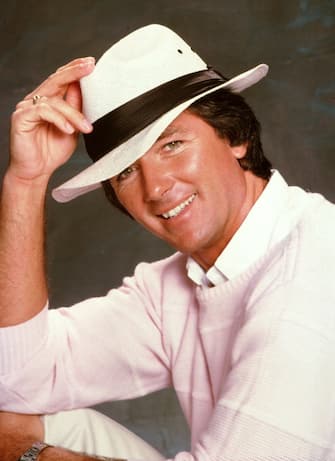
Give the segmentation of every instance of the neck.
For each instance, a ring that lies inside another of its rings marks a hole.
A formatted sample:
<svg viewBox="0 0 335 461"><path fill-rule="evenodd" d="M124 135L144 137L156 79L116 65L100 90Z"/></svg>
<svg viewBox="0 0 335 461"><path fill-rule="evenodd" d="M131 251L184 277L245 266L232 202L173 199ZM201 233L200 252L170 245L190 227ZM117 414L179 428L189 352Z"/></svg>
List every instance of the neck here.
<svg viewBox="0 0 335 461"><path fill-rule="evenodd" d="M194 260L206 271L215 264L215 262L227 246L247 216L266 186L268 181L258 177L249 171L245 171L246 186L244 198L241 202L241 206L237 208L234 218L216 245L212 245L205 248L196 253L191 255Z"/></svg>

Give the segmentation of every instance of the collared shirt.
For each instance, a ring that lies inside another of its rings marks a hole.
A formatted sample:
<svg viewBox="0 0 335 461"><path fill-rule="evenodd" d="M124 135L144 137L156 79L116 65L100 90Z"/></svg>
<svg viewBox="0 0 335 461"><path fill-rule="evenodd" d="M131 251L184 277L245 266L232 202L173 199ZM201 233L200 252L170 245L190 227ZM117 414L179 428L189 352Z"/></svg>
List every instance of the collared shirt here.
<svg viewBox="0 0 335 461"><path fill-rule="evenodd" d="M206 273L202 268L192 257L189 257L187 263L187 272L190 279L198 285L208 286L220 284L240 274L266 252L270 245L277 243L283 236L284 229L274 232L278 217L287 197L288 191L288 185L278 171L274 170L270 180L264 190L231 240L218 257L213 266Z"/></svg>

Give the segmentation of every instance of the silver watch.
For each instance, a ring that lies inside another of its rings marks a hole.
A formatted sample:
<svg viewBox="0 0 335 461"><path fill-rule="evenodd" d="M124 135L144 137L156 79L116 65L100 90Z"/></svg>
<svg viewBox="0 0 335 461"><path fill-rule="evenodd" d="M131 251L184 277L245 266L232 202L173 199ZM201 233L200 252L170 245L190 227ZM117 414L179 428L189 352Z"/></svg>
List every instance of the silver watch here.
<svg viewBox="0 0 335 461"><path fill-rule="evenodd" d="M17 461L37 461L37 459L39 455L45 448L50 447L50 445L43 442L38 441L33 443L31 447L26 450L20 457Z"/></svg>

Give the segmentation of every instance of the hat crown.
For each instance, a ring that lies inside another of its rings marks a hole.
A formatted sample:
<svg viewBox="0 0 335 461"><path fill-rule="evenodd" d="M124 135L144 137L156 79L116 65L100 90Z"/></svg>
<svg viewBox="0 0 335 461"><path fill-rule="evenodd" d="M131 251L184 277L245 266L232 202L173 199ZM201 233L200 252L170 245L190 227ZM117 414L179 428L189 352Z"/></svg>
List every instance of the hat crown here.
<svg viewBox="0 0 335 461"><path fill-rule="evenodd" d="M164 26L154 24L139 29L119 41L106 51L97 63L94 72L80 80L83 97L83 112L88 119L93 122L132 99L162 84L186 74L206 69L206 63L190 48L188 44L175 33Z"/></svg>

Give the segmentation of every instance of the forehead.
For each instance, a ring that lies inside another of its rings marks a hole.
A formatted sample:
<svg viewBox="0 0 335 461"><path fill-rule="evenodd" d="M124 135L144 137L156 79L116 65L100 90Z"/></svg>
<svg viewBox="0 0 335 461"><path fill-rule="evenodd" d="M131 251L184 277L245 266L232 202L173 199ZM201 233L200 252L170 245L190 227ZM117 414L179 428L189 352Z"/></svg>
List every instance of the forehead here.
<svg viewBox="0 0 335 461"><path fill-rule="evenodd" d="M156 143L157 142L168 137L172 136L176 134L187 134L196 131L198 126L201 122L205 123L201 118L195 115L188 111L184 111L173 121L169 125L161 134L157 139Z"/></svg>

